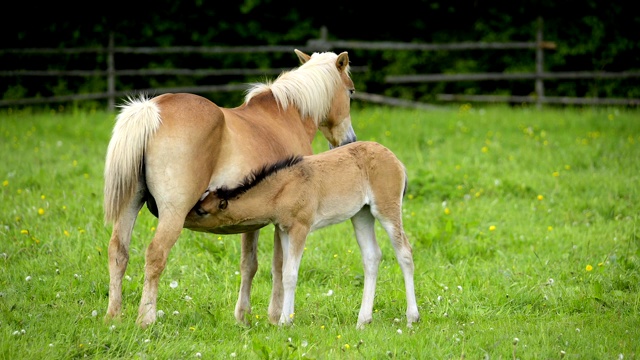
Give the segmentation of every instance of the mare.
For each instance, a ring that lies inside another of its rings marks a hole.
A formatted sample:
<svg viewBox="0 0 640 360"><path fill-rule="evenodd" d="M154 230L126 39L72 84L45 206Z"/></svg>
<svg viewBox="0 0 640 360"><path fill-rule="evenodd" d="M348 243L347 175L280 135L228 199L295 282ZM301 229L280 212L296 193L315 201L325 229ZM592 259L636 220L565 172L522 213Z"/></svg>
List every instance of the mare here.
<svg viewBox="0 0 640 360"><path fill-rule="evenodd" d="M288 156L313 154L311 143L319 129L333 148L356 140L350 117L350 97L355 88L350 76L348 54L328 52L307 54L295 49L301 65L297 68L281 73L274 81L252 84L247 91L244 103L236 108L223 108L200 96L187 93L165 94L150 98L144 95L129 99L121 106L107 150L104 173L104 201L105 221L114 225L108 248L110 282L108 308L104 320L121 317L122 308L122 281L128 262L132 230L138 214L144 203L158 218L157 228L145 254L144 283L136 322L143 328L156 321L156 305L159 279L166 265L167 257L185 225L185 217L207 189L237 183L250 171ZM249 322L251 284L257 269L257 245L260 225L236 226L231 232L242 233L241 268L241 285L234 313L240 323ZM274 234L273 285L268 314L281 314L283 301L281 241ZM275 315L269 319L277 323Z"/></svg>
<svg viewBox="0 0 640 360"><path fill-rule="evenodd" d="M294 315L294 298L300 264L307 236L312 231L351 219L361 254L364 267L364 290L356 327L361 329L372 320L372 311L378 270L382 255L375 236L374 226L376 218L388 234L404 277L407 306L406 315L408 327L419 319L414 287L414 266L411 247L405 234L402 221L402 204L407 182L405 167L389 149L375 142L355 142L316 155L301 157L291 157L253 172L236 188L221 187L205 192L204 197L186 217L185 225L193 230L224 233L231 229L246 226L263 226L269 223L274 223L281 239L284 262L283 272L284 300L278 323L286 325L292 323Z"/></svg>

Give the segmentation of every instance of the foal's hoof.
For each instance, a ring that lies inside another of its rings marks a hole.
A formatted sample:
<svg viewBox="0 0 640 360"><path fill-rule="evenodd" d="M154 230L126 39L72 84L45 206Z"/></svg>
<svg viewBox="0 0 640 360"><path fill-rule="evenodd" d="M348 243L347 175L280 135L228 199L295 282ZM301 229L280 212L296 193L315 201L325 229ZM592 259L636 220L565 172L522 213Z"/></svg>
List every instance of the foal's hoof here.
<svg viewBox="0 0 640 360"><path fill-rule="evenodd" d="M417 315L412 315L407 317L407 327L410 328L412 327L414 323L416 323L420 321L420 316L416 314Z"/></svg>
<svg viewBox="0 0 640 360"><path fill-rule="evenodd" d="M288 327L293 326L293 313L292 315L287 317L288 316L281 315L279 322L278 320L278 325L284 327Z"/></svg>
<svg viewBox="0 0 640 360"><path fill-rule="evenodd" d="M357 323L356 328L358 330L363 330L367 324L371 323L372 319L371 317L360 320L360 318Z"/></svg>

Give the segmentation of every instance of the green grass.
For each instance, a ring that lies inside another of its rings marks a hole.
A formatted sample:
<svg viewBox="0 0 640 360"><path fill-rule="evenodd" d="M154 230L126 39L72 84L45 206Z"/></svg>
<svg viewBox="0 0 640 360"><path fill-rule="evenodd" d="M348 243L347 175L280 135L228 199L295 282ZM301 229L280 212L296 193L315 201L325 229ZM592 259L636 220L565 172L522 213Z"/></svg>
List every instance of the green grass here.
<svg viewBox="0 0 640 360"><path fill-rule="evenodd" d="M152 236L155 219L144 209L136 225L124 289L122 322L105 324L102 320L108 301L107 245L111 230L102 221L102 170L115 114L77 110L50 113L1 110L0 125L0 359L139 358L182 359L209 358L424 359L483 358L558 359L562 357L572 359L635 359L640 352L640 149L640 111L625 109L544 109L493 107L477 108L468 105L437 111L400 110L368 106L351 113L360 140L375 140L391 148L406 165L410 179L405 205L405 228L414 248L416 292L422 320L411 329L405 327L404 313L406 305L401 274L386 236L378 226L377 230L384 257L380 269L373 321L363 332L355 329L363 282L360 254L349 222L314 232L308 239L298 283L295 326L286 329L270 325L267 316L273 229L262 230L259 248L260 267L252 295L254 325L248 328L236 324L233 314L239 283L240 236L219 236L185 231L171 253L160 284L158 307L166 314L144 331L134 324L143 281L144 251ZM325 151L327 143L319 136L314 143L315 151Z"/></svg>

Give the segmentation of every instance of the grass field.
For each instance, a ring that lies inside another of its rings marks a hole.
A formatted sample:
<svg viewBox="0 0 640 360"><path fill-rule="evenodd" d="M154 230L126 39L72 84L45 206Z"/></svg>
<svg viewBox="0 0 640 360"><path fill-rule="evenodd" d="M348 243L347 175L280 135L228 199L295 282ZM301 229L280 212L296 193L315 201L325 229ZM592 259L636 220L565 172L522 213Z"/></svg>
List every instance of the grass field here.
<svg viewBox="0 0 640 360"><path fill-rule="evenodd" d="M246 328L235 323L233 311L239 286L240 235L219 236L185 231L171 253L160 284L158 306L164 316L145 331L134 324L143 281L144 252L157 222L144 208L136 225L124 290L122 322L103 323L108 299L107 246L111 228L103 223L102 196L104 157L115 114L69 109L50 113L1 110L0 123L0 359L63 359L88 358L195 359L199 358L278 359L314 358L319 359L634 359L640 356L640 163L640 111L625 109L536 109L464 106L434 111L392 109L369 106L351 111L355 129L360 140L375 140L389 147L407 166L410 182L404 206L405 228L414 249L416 292L422 320L409 330L404 323L405 299L401 273L385 233L376 227L384 258L380 268L373 322L361 332L355 329L363 282L363 271L358 248L349 222L314 232L308 239L298 282L295 325L284 329L272 325L267 320L273 230L269 227L262 230L259 248L260 267L252 295L254 325ZM319 136L313 144L317 152L327 150L326 142Z"/></svg>

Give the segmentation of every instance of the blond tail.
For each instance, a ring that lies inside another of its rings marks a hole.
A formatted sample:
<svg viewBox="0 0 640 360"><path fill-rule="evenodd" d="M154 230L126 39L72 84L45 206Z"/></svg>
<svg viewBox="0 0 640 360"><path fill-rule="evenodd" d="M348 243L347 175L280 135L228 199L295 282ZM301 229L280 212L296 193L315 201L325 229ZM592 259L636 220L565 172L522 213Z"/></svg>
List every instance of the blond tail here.
<svg viewBox="0 0 640 360"><path fill-rule="evenodd" d="M135 194L141 174L143 158L145 153L148 140L157 130L161 123L160 110L156 103L142 94L139 98L129 98L122 107L116 121L107 151L104 173L105 180L104 189L104 204L105 222L111 223L117 220L128 203Z"/></svg>

